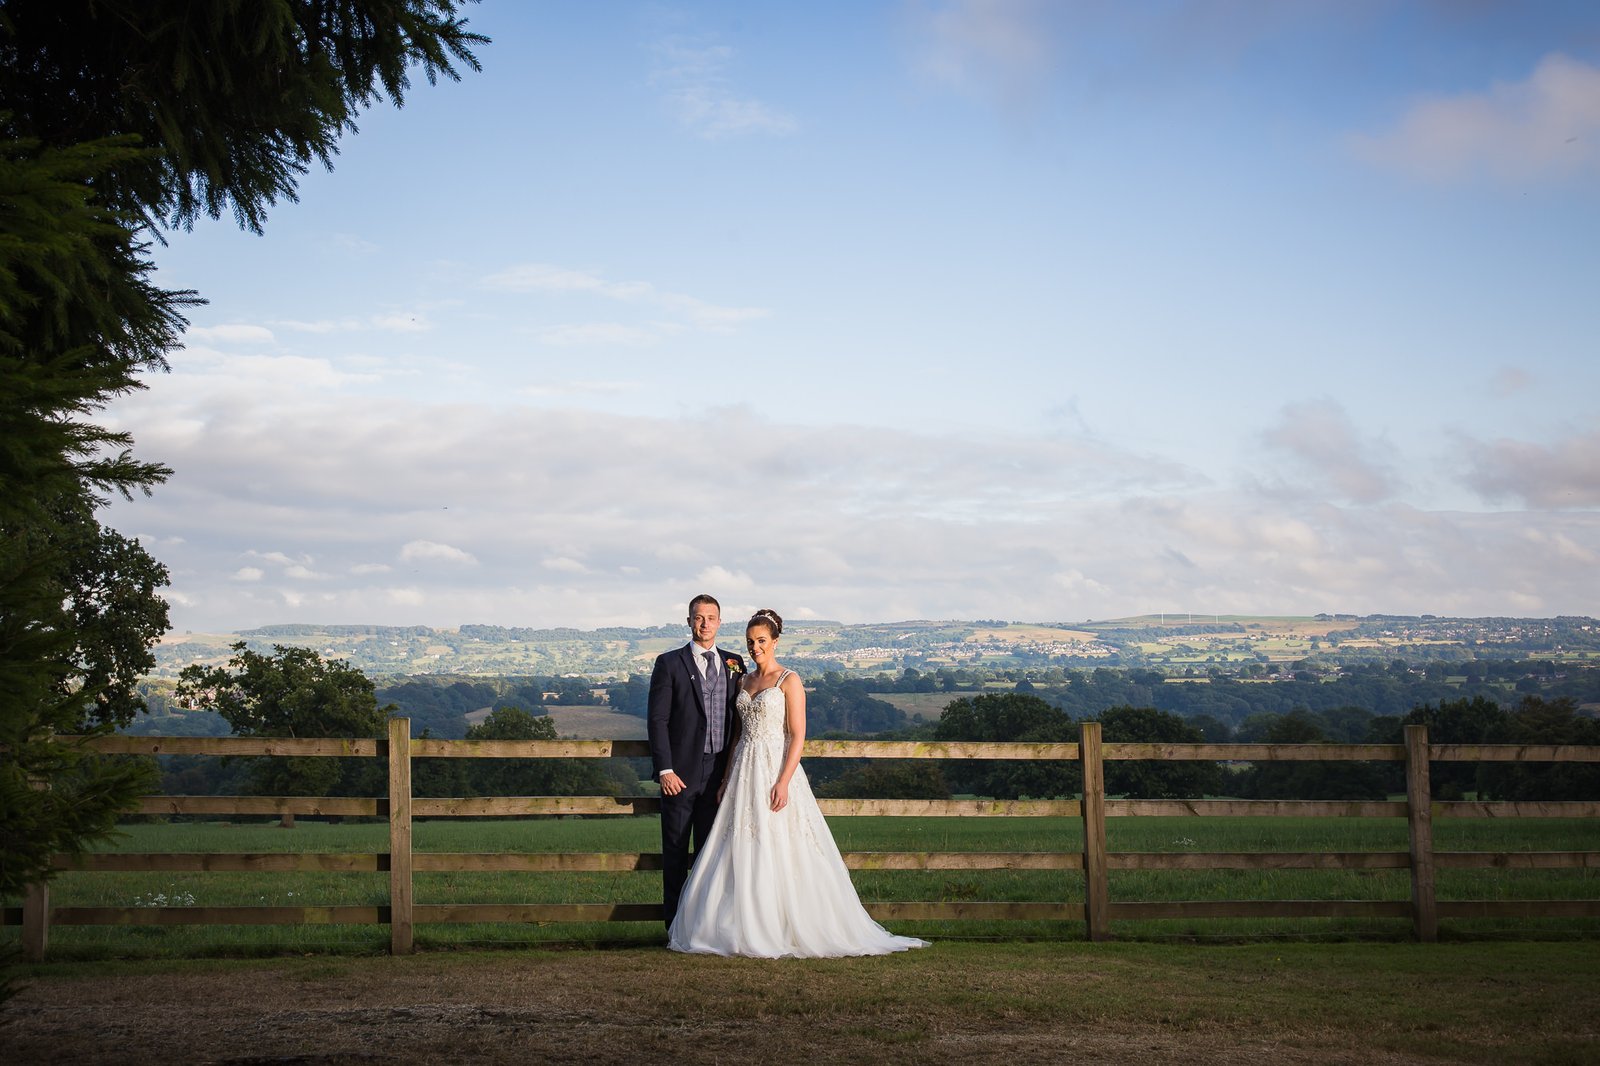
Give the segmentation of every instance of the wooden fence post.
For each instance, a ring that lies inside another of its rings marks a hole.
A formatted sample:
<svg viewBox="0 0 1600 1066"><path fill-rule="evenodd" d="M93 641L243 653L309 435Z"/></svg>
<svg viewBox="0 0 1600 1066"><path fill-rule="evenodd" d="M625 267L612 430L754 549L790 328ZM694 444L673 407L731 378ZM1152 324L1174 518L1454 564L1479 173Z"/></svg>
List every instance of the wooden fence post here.
<svg viewBox="0 0 1600 1066"><path fill-rule="evenodd" d="M25 959L34 962L43 961L47 950L50 907L49 887L47 882L41 881L26 885L23 903L22 946Z"/></svg>
<svg viewBox="0 0 1600 1066"><path fill-rule="evenodd" d="M1106 852L1104 779L1101 752L1101 723L1084 721L1081 725L1080 752L1082 772L1082 800L1081 807L1084 835L1083 863L1085 882L1085 914L1088 938L1092 941L1110 940L1108 904L1109 900Z"/></svg>
<svg viewBox="0 0 1600 1066"><path fill-rule="evenodd" d="M1434 942L1437 938L1437 916L1431 824L1431 797L1429 767L1429 744L1426 725L1407 725L1405 729L1407 795L1410 848L1411 894L1415 936L1422 942Z"/></svg>
<svg viewBox="0 0 1600 1066"><path fill-rule="evenodd" d="M414 894L412 875L412 829L411 818L412 798L409 718L397 717L388 721L388 778L391 953L395 955L411 954L413 947L413 916Z"/></svg>

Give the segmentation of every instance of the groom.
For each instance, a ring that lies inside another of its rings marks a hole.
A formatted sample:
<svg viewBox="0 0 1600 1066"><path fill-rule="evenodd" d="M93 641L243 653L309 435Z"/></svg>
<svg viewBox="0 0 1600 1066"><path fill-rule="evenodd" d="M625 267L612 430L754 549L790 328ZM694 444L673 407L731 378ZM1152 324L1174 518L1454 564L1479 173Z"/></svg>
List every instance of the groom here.
<svg viewBox="0 0 1600 1066"><path fill-rule="evenodd" d="M670 929L692 860L690 844L697 850L703 845L716 815L720 789L731 744L739 677L745 668L742 657L716 649L715 640L720 624L720 606L715 598L702 594L691 600L687 619L692 637L686 646L658 655L653 668L648 699L648 737L655 774L660 782L664 885L664 921Z"/></svg>

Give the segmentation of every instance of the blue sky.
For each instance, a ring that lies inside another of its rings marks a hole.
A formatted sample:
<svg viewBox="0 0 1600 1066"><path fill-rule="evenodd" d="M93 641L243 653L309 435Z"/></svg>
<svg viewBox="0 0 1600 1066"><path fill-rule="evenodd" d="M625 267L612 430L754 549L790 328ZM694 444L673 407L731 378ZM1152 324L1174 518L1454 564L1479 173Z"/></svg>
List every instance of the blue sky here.
<svg viewBox="0 0 1600 1066"><path fill-rule="evenodd" d="M1022 0L879 3L488 3L468 9L485 70L364 114L331 173L311 172L258 237L206 221L157 250L160 283L207 297L172 368L107 414L176 475L154 498L110 506L108 519L170 566L174 626L205 632L281 621L591 626L675 622L690 595L710 590L733 618L765 605L787 615L868 621L916 617L1078 621L1148 612L1594 614L1600 589L1600 298L1600 14L1591 3L1180 2L1060 4Z"/></svg>

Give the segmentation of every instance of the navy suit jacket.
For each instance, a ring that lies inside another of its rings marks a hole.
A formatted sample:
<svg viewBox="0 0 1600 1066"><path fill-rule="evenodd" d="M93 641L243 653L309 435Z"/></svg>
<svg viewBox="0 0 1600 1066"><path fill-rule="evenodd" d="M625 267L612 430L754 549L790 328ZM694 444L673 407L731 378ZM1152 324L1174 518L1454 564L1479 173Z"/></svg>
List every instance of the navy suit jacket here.
<svg viewBox="0 0 1600 1066"><path fill-rule="evenodd" d="M697 790L707 783L701 780L707 729L707 716L699 672L687 645L658 655L654 665L648 699L648 736L654 773L658 776L664 769L672 769L690 790ZM743 657L715 648L718 663L726 680L726 705L709 711L723 716L725 749L730 750L734 739L735 705L744 666ZM733 672L728 665L730 660L739 664L739 673Z"/></svg>

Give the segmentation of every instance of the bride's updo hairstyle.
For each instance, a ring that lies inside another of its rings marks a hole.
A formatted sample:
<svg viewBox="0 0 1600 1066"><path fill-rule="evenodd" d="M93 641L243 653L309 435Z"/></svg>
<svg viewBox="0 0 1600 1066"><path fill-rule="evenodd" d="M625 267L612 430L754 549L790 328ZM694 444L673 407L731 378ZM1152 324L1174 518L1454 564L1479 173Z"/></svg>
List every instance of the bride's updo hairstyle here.
<svg viewBox="0 0 1600 1066"><path fill-rule="evenodd" d="M781 618L774 610L763 608L756 611L747 624L747 631L757 626L762 626L768 629L772 637L776 639L781 636L783 625Z"/></svg>

